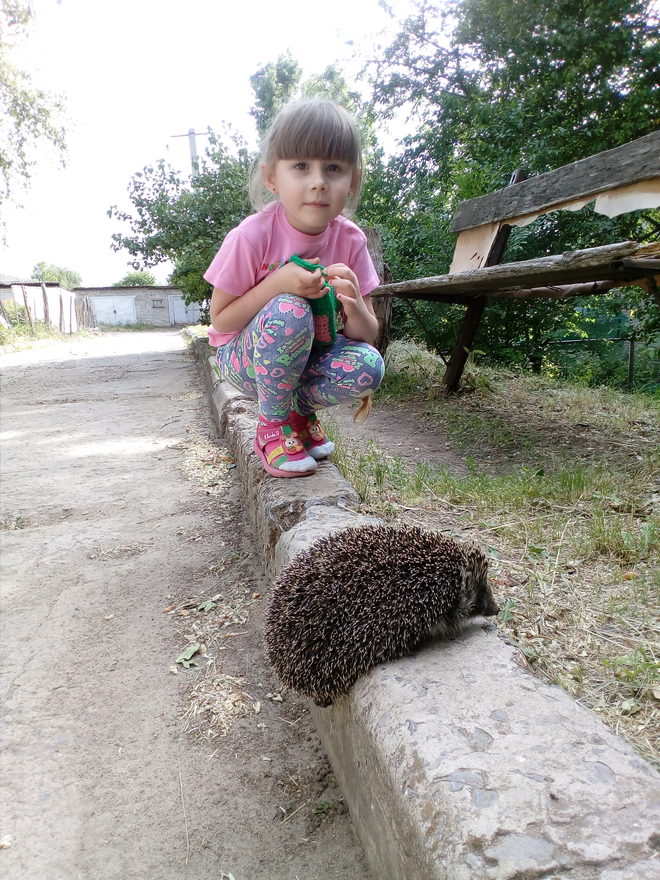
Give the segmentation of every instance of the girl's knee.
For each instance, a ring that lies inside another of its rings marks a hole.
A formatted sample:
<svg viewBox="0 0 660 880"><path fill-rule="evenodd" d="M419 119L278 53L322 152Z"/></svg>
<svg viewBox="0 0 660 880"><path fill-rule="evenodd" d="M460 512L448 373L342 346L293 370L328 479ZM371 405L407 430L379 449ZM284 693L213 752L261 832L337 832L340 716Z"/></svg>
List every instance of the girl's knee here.
<svg viewBox="0 0 660 880"><path fill-rule="evenodd" d="M383 379L385 367L383 358L378 350L367 343L359 343L351 347L354 351L356 361L356 365L360 369L360 374L357 378L357 385L365 391L367 390L374 391L379 387Z"/></svg>
<svg viewBox="0 0 660 880"><path fill-rule="evenodd" d="M273 298L257 317L257 336L255 340L255 353L283 346L288 350L298 352L305 348L308 353L313 341L314 331L314 322L310 302L292 294L280 294Z"/></svg>
<svg viewBox="0 0 660 880"><path fill-rule="evenodd" d="M269 304L270 308L270 317L276 321L283 321L287 324L294 323L313 327L313 318L310 300L288 293L278 295L271 300Z"/></svg>
<svg viewBox="0 0 660 880"><path fill-rule="evenodd" d="M365 393L377 390L381 383L384 373L384 361L377 349L367 343L359 342L351 342L344 346L342 351L332 358L329 365L331 380L336 387L340 387L351 397L362 397Z"/></svg>
<svg viewBox="0 0 660 880"><path fill-rule="evenodd" d="M369 350L365 357L365 363L369 366L372 371L374 381L373 390L376 390L380 385L383 379L385 370L385 366L383 357L375 347L368 345L367 347Z"/></svg>

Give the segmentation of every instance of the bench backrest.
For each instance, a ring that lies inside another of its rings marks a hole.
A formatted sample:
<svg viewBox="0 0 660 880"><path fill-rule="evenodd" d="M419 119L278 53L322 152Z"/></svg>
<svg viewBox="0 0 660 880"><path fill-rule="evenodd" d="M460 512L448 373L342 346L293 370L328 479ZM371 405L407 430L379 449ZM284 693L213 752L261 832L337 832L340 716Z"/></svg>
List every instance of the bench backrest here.
<svg viewBox="0 0 660 880"><path fill-rule="evenodd" d="M502 226L526 225L545 213L556 210L577 210L595 199L595 210L610 216L633 210L660 207L660 130L622 146L602 152L489 194L462 202L453 218L451 229L459 234L450 272L465 271L482 267L497 233Z"/></svg>

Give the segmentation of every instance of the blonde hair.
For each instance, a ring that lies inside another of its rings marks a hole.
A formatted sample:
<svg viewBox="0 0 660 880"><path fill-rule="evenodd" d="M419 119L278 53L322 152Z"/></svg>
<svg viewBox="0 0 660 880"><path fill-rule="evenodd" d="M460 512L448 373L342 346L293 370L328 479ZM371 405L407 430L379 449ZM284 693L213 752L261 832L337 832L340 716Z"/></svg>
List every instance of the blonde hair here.
<svg viewBox="0 0 660 880"><path fill-rule="evenodd" d="M359 176L359 180L347 203L348 210L354 209L359 201L362 171L362 152L360 136L357 124L352 115L342 106L333 101L324 99L305 99L286 105L277 115L263 139L260 155L256 161L251 172L249 192L251 204L256 211L261 210L267 202L272 200L272 194L264 185L262 168L271 169L277 161L284 159L335 159L351 164Z"/></svg>
<svg viewBox="0 0 660 880"><path fill-rule="evenodd" d="M369 392L361 398L360 404L357 410L353 416L353 421L357 424L361 425L366 421L371 413L373 406L373 392Z"/></svg>

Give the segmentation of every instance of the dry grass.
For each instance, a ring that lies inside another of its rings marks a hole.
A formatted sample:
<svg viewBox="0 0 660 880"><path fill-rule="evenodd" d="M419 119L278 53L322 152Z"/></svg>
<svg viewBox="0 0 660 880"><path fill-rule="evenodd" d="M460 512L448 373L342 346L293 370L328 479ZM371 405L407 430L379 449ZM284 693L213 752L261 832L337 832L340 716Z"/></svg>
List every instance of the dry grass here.
<svg viewBox="0 0 660 880"><path fill-rule="evenodd" d="M31 523L29 519L21 515L13 514L7 514L0 522L0 530L13 531L24 529L31 525Z"/></svg>
<svg viewBox="0 0 660 880"><path fill-rule="evenodd" d="M658 409L649 398L603 390L553 386L543 379L472 370L468 380L471 393L447 399L436 392L442 366L428 353L409 346L395 347L390 357L388 385L381 396L423 402L425 416L445 435L466 466L462 475L421 459L416 465L391 456L375 443L357 446L329 426L338 447L334 458L374 513L396 520L419 522L449 530L459 525L488 549L492 584L503 609L498 625L522 649L537 674L561 686L596 712L648 759L657 761L660 685L658 655L658 615L660 524L658 505Z"/></svg>
<svg viewBox="0 0 660 880"><path fill-rule="evenodd" d="M185 620L185 627L179 631L179 642L183 648L194 644L199 647L193 657L194 677L187 694L187 705L183 715L186 731L210 740L227 734L234 720L242 716L259 713L260 706L244 689L244 681L223 671L221 661L223 653L231 648L233 640L246 634L245 627L250 615L250 606L254 601L248 590L233 596L216 595L201 601L190 599L181 601L165 608L164 612ZM171 672L179 672L178 668L172 665Z"/></svg>
<svg viewBox="0 0 660 880"><path fill-rule="evenodd" d="M189 596L172 600L163 612L172 615L180 625L178 629L178 641L182 651L189 646L199 646L192 658L192 668L186 670L177 664L170 666L173 673L181 673L191 680L187 686L183 716L186 732L210 741L227 735L237 718L259 715L261 706L245 689L245 679L229 674L224 668L224 659L245 634L253 603L260 598L245 575L245 556L231 540L219 542L222 551L205 566L206 576L212 578L218 592L212 595ZM229 491L234 461L224 447L209 440L201 427L191 427L186 439L172 447L182 452L179 466L186 478L215 498L221 507ZM201 541L202 535L187 535L189 541Z"/></svg>
<svg viewBox="0 0 660 880"><path fill-rule="evenodd" d="M105 561L132 557L143 553L146 549L143 545L135 543L125 545L105 546L101 545L90 550L88 554L89 559Z"/></svg>

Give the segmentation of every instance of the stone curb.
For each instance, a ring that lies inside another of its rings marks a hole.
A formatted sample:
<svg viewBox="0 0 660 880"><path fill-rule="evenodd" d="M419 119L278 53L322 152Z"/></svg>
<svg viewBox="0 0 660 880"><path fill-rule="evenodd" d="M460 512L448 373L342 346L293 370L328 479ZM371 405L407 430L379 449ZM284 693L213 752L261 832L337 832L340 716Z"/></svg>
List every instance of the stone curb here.
<svg viewBox="0 0 660 880"><path fill-rule="evenodd" d="M660 783L655 770L588 710L574 702L562 689L546 684L531 673L521 653L505 642L491 624L474 624L456 641L436 643L412 656L374 670L328 710L312 706L314 720L348 804L351 816L374 876L380 880L547 880L660 880ZM192 342L200 361L216 423L237 461L255 531L271 576L322 534L371 520L359 513L359 496L330 462L324 462L312 479L274 480L264 473L251 450L256 418L255 404L216 377L205 339Z"/></svg>

